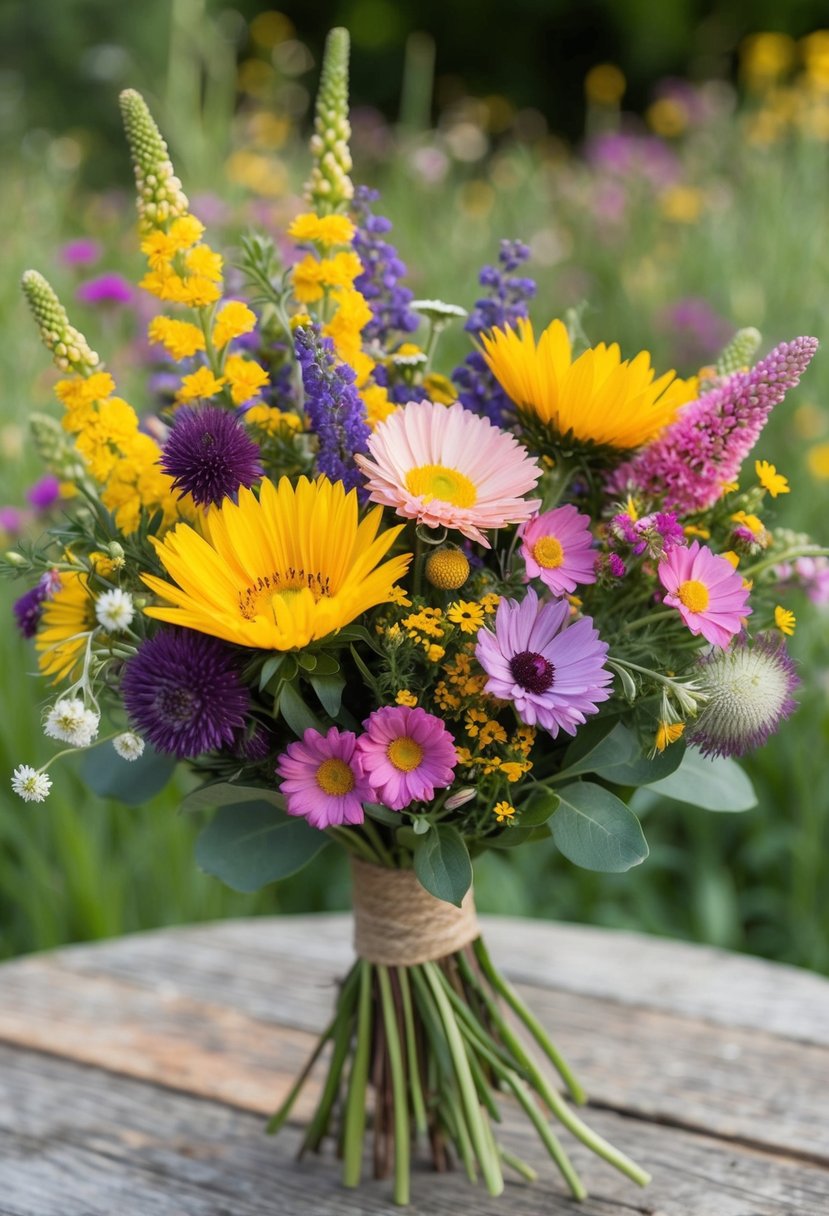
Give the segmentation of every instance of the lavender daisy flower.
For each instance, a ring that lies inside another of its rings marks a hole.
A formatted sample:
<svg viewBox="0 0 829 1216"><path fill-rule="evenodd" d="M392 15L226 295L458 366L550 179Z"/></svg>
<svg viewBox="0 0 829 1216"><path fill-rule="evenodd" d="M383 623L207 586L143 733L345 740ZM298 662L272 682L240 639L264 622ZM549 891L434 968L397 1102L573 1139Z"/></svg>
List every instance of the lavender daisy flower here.
<svg viewBox="0 0 829 1216"><path fill-rule="evenodd" d="M354 384L355 375L351 367L337 361L332 340L321 336L317 326L297 327L294 335L296 354L301 369L305 396L305 408L311 427L318 439L317 468L332 481L342 481L347 489L362 488L364 480L354 461L355 453L367 453L370 430L366 421L365 408Z"/></svg>
<svg viewBox="0 0 829 1216"><path fill-rule="evenodd" d="M735 372L709 393L681 409L675 421L653 442L611 475L609 489L622 495L632 488L648 496L659 497L681 514L705 510L720 498L723 484L735 479L742 463L755 444L772 410L798 383L817 349L817 339L801 336L793 341L780 344L751 370Z"/></svg>
<svg viewBox="0 0 829 1216"><path fill-rule="evenodd" d="M122 695L131 723L138 733L160 751L185 759L235 744L238 732L244 727L249 708L249 693L240 680L235 652L219 639L189 629L163 629L142 644L136 656L126 663L122 681Z"/></svg>
<svg viewBox="0 0 829 1216"><path fill-rule="evenodd" d="M609 646L600 640L591 618L584 616L567 627L570 607L563 599L542 603L530 588L522 602L502 598L497 610L494 633L484 627L478 634L475 657L489 676L484 691L502 700L512 701L520 718L529 725L540 725L556 738L560 729L571 735L611 694L612 674L604 665Z"/></svg>
<svg viewBox="0 0 829 1216"><path fill-rule="evenodd" d="M399 284L407 269L398 255L394 246L383 239L383 235L391 230L392 224L387 218L373 214L370 205L380 197L378 191L363 186L357 188L352 205L357 225L353 246L363 266L363 273L355 279L354 286L369 303L374 318L361 331L366 340L377 340L384 346L392 332L411 333L418 328L419 318L409 307L413 292Z"/></svg>
<svg viewBox="0 0 829 1216"><path fill-rule="evenodd" d="M28 638L35 637L40 621L44 604L61 586L60 578L56 571L48 571L41 578L36 586L25 593L14 602L13 609L18 627L23 637Z"/></svg>
<svg viewBox="0 0 829 1216"><path fill-rule="evenodd" d="M762 745L796 707L792 694L800 682L782 638L764 635L751 644L742 635L726 650L714 650L699 660L699 683L707 699L699 716L687 735L688 741L697 746L705 756L740 756Z"/></svg>
<svg viewBox="0 0 829 1216"><path fill-rule="evenodd" d="M76 291L76 299L82 303L93 305L104 304L128 304L133 301L134 293L131 285L122 275L112 272L108 272L87 281L79 286Z"/></svg>
<svg viewBox="0 0 829 1216"><path fill-rule="evenodd" d="M163 449L161 464L163 471L174 478L173 487L183 495L189 493L200 507L220 503L226 498L235 498L241 485L248 488L262 476L259 448L232 414L218 406L207 405L199 408L182 406L176 414L174 425Z"/></svg>
<svg viewBox="0 0 829 1216"><path fill-rule="evenodd" d="M530 249L521 242L504 240L499 251L499 267L485 265L479 276L480 285L489 293L478 300L465 325L465 330L477 338L481 333L515 324L516 320L528 317L528 304L536 292L536 283L531 279L513 274L530 255ZM514 406L490 371L481 352L475 349L453 373L451 379L459 388L459 400L467 409L485 416L498 426L514 416Z"/></svg>

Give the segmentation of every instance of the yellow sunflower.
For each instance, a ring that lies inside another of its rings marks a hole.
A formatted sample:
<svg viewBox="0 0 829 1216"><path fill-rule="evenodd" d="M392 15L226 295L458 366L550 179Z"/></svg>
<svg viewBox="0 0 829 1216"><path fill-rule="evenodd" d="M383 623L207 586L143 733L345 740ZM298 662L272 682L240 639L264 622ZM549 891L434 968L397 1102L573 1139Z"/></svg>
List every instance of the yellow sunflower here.
<svg viewBox="0 0 829 1216"><path fill-rule="evenodd" d="M412 555L404 553L378 565L402 530L399 526L378 533L383 509L377 507L359 522L356 492L322 478L313 483L302 477L295 488L286 477L277 485L263 479L259 501L247 488L240 489L238 506L229 500L207 514L203 535L182 523L155 544L159 558L177 586L150 575L143 576L144 583L171 606L146 608L148 616L215 636L243 646L276 650L298 649L341 628L367 610L392 598L392 586L405 573Z"/></svg>
<svg viewBox="0 0 829 1216"><path fill-rule="evenodd" d="M39 654L38 661L42 674L54 677L55 684L72 673L86 646L89 633L97 627L93 598L89 590L87 574L68 570L59 574L60 587L43 605L40 624L35 639L35 646Z"/></svg>
<svg viewBox="0 0 829 1216"><path fill-rule="evenodd" d="M531 322L519 318L517 330L507 327L482 336L485 358L492 373L519 410L535 416L559 437L625 450L638 447L652 440L675 416L679 406L696 396L696 382L680 380L671 370L655 380L649 353L643 351L631 361L622 361L618 345L599 344L573 359L567 329L560 320L554 320L536 343Z"/></svg>

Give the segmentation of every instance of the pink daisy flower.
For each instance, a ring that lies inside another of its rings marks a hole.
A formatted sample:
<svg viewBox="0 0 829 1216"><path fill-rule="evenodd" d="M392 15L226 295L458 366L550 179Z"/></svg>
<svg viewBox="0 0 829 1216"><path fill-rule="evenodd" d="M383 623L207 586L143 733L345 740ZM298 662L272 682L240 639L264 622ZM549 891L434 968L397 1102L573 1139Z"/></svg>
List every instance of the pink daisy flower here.
<svg viewBox="0 0 829 1216"><path fill-rule="evenodd" d="M528 578L538 578L557 596L572 593L579 584L590 584L596 581L595 559L589 516L581 514L574 505L565 505L536 516L521 527L522 551Z"/></svg>
<svg viewBox="0 0 829 1216"><path fill-rule="evenodd" d="M752 611L748 604L749 594L740 575L725 558L716 555L708 548L695 541L689 546L672 549L658 565L658 576L667 593L663 603L678 609L685 624L694 635L701 635L711 644L725 648L742 629L744 620Z"/></svg>
<svg viewBox="0 0 829 1216"><path fill-rule="evenodd" d="M434 528L444 527L455 530L489 548L484 531L526 521L540 505L539 500L526 500L521 496L534 489L542 472L514 437L456 403L448 407L424 400L405 405L377 426L368 441L370 456L358 455L354 457L367 479L366 486L372 500L394 508L398 514Z"/></svg>
<svg viewBox="0 0 829 1216"><path fill-rule="evenodd" d="M607 644L601 641L590 617L582 617L568 625L569 607L566 601L558 600L542 603L531 587L521 602L502 597L497 610L494 633L484 627L479 631L475 656L489 676L484 691L499 699L513 702L520 718L529 725L539 725L556 738L560 729L572 735L611 693L612 674L604 665L608 650Z"/></svg>
<svg viewBox="0 0 829 1216"><path fill-rule="evenodd" d="M400 811L414 801L430 801L434 796L435 789L448 787L453 779L453 771L457 761L453 737L447 730L442 720L417 707L395 706L375 710L364 723L366 733L357 740L357 747L376 800L393 810Z"/></svg>
<svg viewBox="0 0 829 1216"><path fill-rule="evenodd" d="M281 790L286 799L286 809L289 814L306 818L312 826L321 829L334 825L363 823L364 819L363 802L372 801L374 796L365 774L354 733L340 731L332 726L325 736L311 727L306 730L301 741L290 743L277 762L276 771L282 777Z"/></svg>

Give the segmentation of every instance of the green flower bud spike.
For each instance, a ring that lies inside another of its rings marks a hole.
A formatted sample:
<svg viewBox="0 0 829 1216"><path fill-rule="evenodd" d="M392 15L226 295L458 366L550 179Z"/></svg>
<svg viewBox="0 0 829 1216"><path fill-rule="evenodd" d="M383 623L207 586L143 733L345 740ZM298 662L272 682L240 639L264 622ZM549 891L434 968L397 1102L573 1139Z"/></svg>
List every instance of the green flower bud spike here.
<svg viewBox="0 0 829 1216"><path fill-rule="evenodd" d="M314 162L310 177L305 187L305 195L318 214L328 214L341 208L353 197L353 185L349 176L352 165L349 144L351 130L348 118L348 82L349 36L345 28L334 28L328 33L316 106L315 132L310 141L310 147Z"/></svg>
<svg viewBox="0 0 829 1216"><path fill-rule="evenodd" d="M720 355L716 365L716 373L718 377L728 376L737 371L751 366L755 355L761 343L761 334L755 327L739 329Z"/></svg>
<svg viewBox="0 0 829 1216"><path fill-rule="evenodd" d="M99 355L91 349L84 336L70 324L67 314L50 284L40 273L34 270L27 270L22 277L21 286L37 325L43 342L52 355L56 365L62 372L72 370L82 375L87 375L100 364Z"/></svg>
<svg viewBox="0 0 829 1216"><path fill-rule="evenodd" d="M51 416L36 411L30 416L29 424L34 446L41 463L64 480L79 482L85 477L85 469L69 436L58 421Z"/></svg>
<svg viewBox="0 0 829 1216"><path fill-rule="evenodd" d="M189 203L170 160L167 146L141 94L131 88L120 93L120 103L124 125L135 172L140 230L145 234L156 228L166 228L167 224L188 212Z"/></svg>

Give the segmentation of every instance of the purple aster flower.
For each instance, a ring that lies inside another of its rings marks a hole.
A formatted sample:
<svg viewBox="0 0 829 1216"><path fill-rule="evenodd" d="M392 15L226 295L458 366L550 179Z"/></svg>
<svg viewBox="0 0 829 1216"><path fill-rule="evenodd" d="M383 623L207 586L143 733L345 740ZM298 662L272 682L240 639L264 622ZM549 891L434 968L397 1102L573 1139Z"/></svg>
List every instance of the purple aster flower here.
<svg viewBox="0 0 829 1216"><path fill-rule="evenodd" d="M13 605L13 611L20 631L23 637L28 638L34 637L40 622L43 605L61 586L60 577L56 571L47 571L40 579L36 585L17 599Z"/></svg>
<svg viewBox="0 0 829 1216"><path fill-rule="evenodd" d="M363 295L372 311L373 319L367 323L362 332L367 341L376 340L385 346L392 332L410 333L418 328L419 318L409 307L413 292L399 284L407 269L398 255L394 246L382 238L393 226L387 218L373 214L370 205L379 198L379 192L361 185L356 190L352 206L357 228L352 244L363 266L363 272L355 279L354 286Z"/></svg>
<svg viewBox="0 0 829 1216"><path fill-rule="evenodd" d="M321 830L333 825L364 823L363 802L372 801L374 794L365 774L354 733L331 727L324 736L313 728L306 729L302 740L290 743L279 759L276 770L282 779L280 789L285 797L287 814L306 818L311 825Z"/></svg>
<svg viewBox="0 0 829 1216"><path fill-rule="evenodd" d="M348 490L362 487L364 480L354 461L355 453L367 453L370 430L366 421L365 408L354 384L355 374L347 364L337 361L332 339L321 337L318 326L297 327L294 335L296 354L301 369L305 396L305 408L311 428L318 437L317 469L333 481L342 481Z"/></svg>
<svg viewBox="0 0 829 1216"><path fill-rule="evenodd" d="M125 706L133 728L160 751L175 755L180 759L193 758L205 752L233 745L249 711L249 693L240 680L236 655L233 649L218 639L189 629L165 628L143 643L135 656L125 664L121 687Z"/></svg>
<svg viewBox="0 0 829 1216"><path fill-rule="evenodd" d="M60 251L61 260L68 266L86 266L91 265L98 261L102 252L100 243L90 238L78 238L63 245Z"/></svg>
<svg viewBox="0 0 829 1216"><path fill-rule="evenodd" d="M772 410L798 383L818 347L816 338L800 337L791 342L780 344L752 369L734 373L709 392L681 409L675 421L655 440L611 475L608 489L621 495L632 489L659 499L682 514L707 509L721 496L723 483L735 480L743 461L754 446Z"/></svg>
<svg viewBox="0 0 829 1216"><path fill-rule="evenodd" d="M530 255L530 249L520 241L503 240L498 254L500 266L484 266L479 275L479 283L488 293L477 301L464 327L475 339L483 332L515 324L517 320L528 316L528 304L536 292L536 283L531 279L514 273ZM514 416L514 406L490 372L480 351L475 349L450 377L459 389L459 400L469 410L482 414L498 426Z"/></svg>
<svg viewBox="0 0 829 1216"><path fill-rule="evenodd" d="M782 638L763 635L751 644L743 634L726 650L714 650L700 659L698 665L700 686L707 699L698 717L686 737L707 756L740 756L762 745L797 706L792 695L800 681Z"/></svg>
<svg viewBox="0 0 829 1216"><path fill-rule="evenodd" d="M26 493L27 500L36 510L46 511L60 498L60 480L52 474L47 474L31 486Z"/></svg>
<svg viewBox="0 0 829 1216"><path fill-rule="evenodd" d="M659 559L674 548L686 545L686 537L683 528L675 514L671 512L655 512L634 520L625 511L613 517L611 524L611 529L617 540L623 541L631 547L633 553L638 556L646 552L652 559Z"/></svg>
<svg viewBox="0 0 829 1216"><path fill-rule="evenodd" d="M173 427L163 449L161 466L165 473L174 478L173 487L183 495L189 493L199 506L221 503L225 498L235 498L241 485L248 488L262 476L259 448L232 414L219 406L206 405L201 407L181 407L176 414Z"/></svg>
<svg viewBox="0 0 829 1216"><path fill-rule="evenodd" d="M590 617L581 617L568 627L569 603L560 599L542 604L530 588L522 602L502 598L497 609L494 633L485 627L479 630L475 656L489 677L484 691L502 700L512 701L520 718L529 725L540 725L556 738L560 729L571 735L611 694L612 673L604 666L608 645L601 641Z"/></svg>
<svg viewBox="0 0 829 1216"><path fill-rule="evenodd" d="M132 286L122 275L113 272L109 272L100 275L81 284L76 291L76 299L82 303L93 305L104 304L130 304L135 296Z"/></svg>

